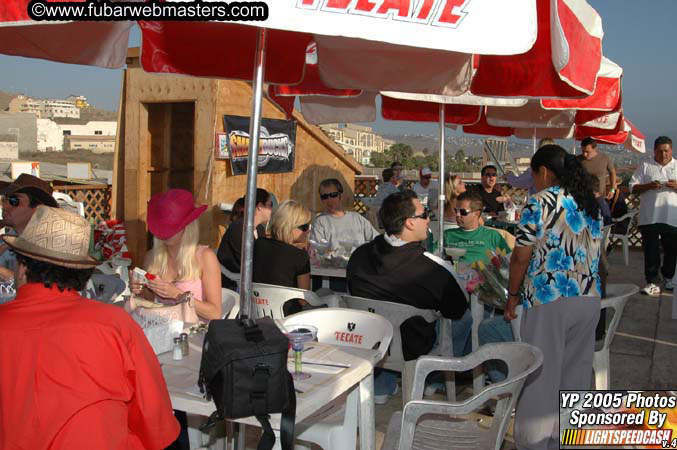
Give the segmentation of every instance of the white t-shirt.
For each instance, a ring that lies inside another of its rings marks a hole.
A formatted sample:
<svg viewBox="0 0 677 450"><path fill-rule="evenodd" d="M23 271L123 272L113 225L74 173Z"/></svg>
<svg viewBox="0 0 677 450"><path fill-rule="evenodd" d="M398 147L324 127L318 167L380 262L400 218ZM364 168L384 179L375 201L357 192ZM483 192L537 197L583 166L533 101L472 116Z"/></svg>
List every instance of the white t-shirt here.
<svg viewBox="0 0 677 450"><path fill-rule="evenodd" d="M419 180L412 188L423 205L433 210L437 208L437 198L439 194L439 183L436 181L431 181L428 187L423 187Z"/></svg>
<svg viewBox="0 0 677 450"><path fill-rule="evenodd" d="M344 215L339 217L324 213L316 217L312 224L310 239L319 242L330 242L333 248L339 247L341 241L352 241L359 245L373 240L379 233L371 224L368 220L356 212L346 211Z"/></svg>
<svg viewBox="0 0 677 450"><path fill-rule="evenodd" d="M640 196L640 207L638 225L660 224L666 224L677 227L677 191L668 188L656 189L643 192ZM636 184L645 184L654 181L658 181L664 183L670 180L677 180L677 161L673 158L667 165L663 166L659 164L653 159L642 161L636 169L630 181L629 185L631 192Z"/></svg>

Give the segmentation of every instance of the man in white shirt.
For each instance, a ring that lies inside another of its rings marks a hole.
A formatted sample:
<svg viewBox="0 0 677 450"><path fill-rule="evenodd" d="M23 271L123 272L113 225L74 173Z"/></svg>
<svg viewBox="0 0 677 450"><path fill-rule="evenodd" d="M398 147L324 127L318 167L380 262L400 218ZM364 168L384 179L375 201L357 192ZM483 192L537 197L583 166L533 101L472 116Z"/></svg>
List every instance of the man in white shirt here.
<svg viewBox="0 0 677 450"><path fill-rule="evenodd" d="M431 211L437 211L437 206L439 191L439 183L436 181L432 181L432 172L430 168L426 167L419 170L419 181L411 188L417 195L421 203Z"/></svg>
<svg viewBox="0 0 677 450"><path fill-rule="evenodd" d="M675 273L675 266L677 262L677 162L672 156L672 140L664 135L655 139L653 159L644 161L638 166L630 181L630 189L632 193L640 195L639 228L641 232L645 263L645 277L648 285L641 291L645 294L655 296L660 295L660 287L659 268L662 274L664 282L663 288L672 292L673 288L672 279ZM661 268L660 248L661 244L664 252L663 263Z"/></svg>
<svg viewBox="0 0 677 450"><path fill-rule="evenodd" d="M338 179L324 179L320 184L319 189L320 198L325 211L316 217L312 224L310 239L319 242L330 242L333 249L341 246L341 241L350 241L354 243L353 248L373 240L379 233L366 218L355 212L345 211L343 203L343 187Z"/></svg>

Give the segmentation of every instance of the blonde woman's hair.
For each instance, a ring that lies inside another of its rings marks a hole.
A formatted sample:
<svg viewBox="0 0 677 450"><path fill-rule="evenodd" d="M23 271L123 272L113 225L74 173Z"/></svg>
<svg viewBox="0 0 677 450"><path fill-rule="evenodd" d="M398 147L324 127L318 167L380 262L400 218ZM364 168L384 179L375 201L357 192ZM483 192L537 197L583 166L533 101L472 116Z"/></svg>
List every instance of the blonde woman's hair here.
<svg viewBox="0 0 677 450"><path fill-rule="evenodd" d="M184 281L197 279L201 277L201 269L197 257L197 250L199 238L199 227L198 220L194 220L184 228L179 245L179 251L175 262L177 272L176 281ZM164 241L154 236L153 246L149 256L150 262L147 269L150 273L155 274L164 279L167 279L169 256L165 239Z"/></svg>
<svg viewBox="0 0 677 450"><path fill-rule="evenodd" d="M450 206L456 199L460 193L456 191L455 185L457 180L462 178L458 175L452 175L454 176L447 175L445 178L445 208L449 208Z"/></svg>
<svg viewBox="0 0 677 450"><path fill-rule="evenodd" d="M293 200L288 200L279 204L272 214L269 224L270 233L273 239L290 244L294 244L293 230L299 226L311 222L311 214L309 210L299 203Z"/></svg>
<svg viewBox="0 0 677 450"><path fill-rule="evenodd" d="M547 145L556 145L556 143L553 139L549 138L542 138L538 143L538 147L539 149L544 146Z"/></svg>

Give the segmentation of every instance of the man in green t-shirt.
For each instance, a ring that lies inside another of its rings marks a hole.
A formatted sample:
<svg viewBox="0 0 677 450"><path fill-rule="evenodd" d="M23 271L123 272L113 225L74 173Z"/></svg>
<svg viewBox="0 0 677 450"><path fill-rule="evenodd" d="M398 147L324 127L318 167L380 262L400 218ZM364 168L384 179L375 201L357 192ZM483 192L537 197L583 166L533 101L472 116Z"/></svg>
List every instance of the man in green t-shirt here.
<svg viewBox="0 0 677 450"><path fill-rule="evenodd" d="M498 248L511 252L511 250L503 238L497 231L480 225L480 217L483 206L482 200L476 193L468 191L463 193L457 198L455 211L458 228L446 230L444 234L444 247L464 248L468 251L460 259L460 263L471 264L476 261L488 261L486 250L494 252Z"/></svg>

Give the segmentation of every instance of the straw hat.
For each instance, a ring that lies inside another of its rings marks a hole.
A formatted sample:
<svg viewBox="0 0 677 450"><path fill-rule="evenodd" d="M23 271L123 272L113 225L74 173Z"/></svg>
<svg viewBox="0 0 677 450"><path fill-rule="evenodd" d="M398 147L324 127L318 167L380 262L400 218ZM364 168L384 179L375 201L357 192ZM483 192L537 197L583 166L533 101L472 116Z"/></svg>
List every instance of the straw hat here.
<svg viewBox="0 0 677 450"><path fill-rule="evenodd" d="M206 209L208 205L195 206L193 195L189 191L181 189L171 189L166 192L154 195L148 203L147 221L149 229L153 235L162 240L167 240L181 231L189 224L198 218Z"/></svg>
<svg viewBox="0 0 677 450"><path fill-rule="evenodd" d="M59 205L52 195L53 194L53 190L49 183L46 181L31 175L23 173L17 179L3 187L0 185L0 195L6 196L15 193L23 193L28 194L38 199L43 204L54 207L58 207Z"/></svg>
<svg viewBox="0 0 677 450"><path fill-rule="evenodd" d="M90 226L87 220L76 214L63 209L50 207L39 204L23 232L18 236L2 236L3 240L15 251L20 254L36 260L47 262L59 266L77 269L89 269L102 263L89 256Z"/></svg>

